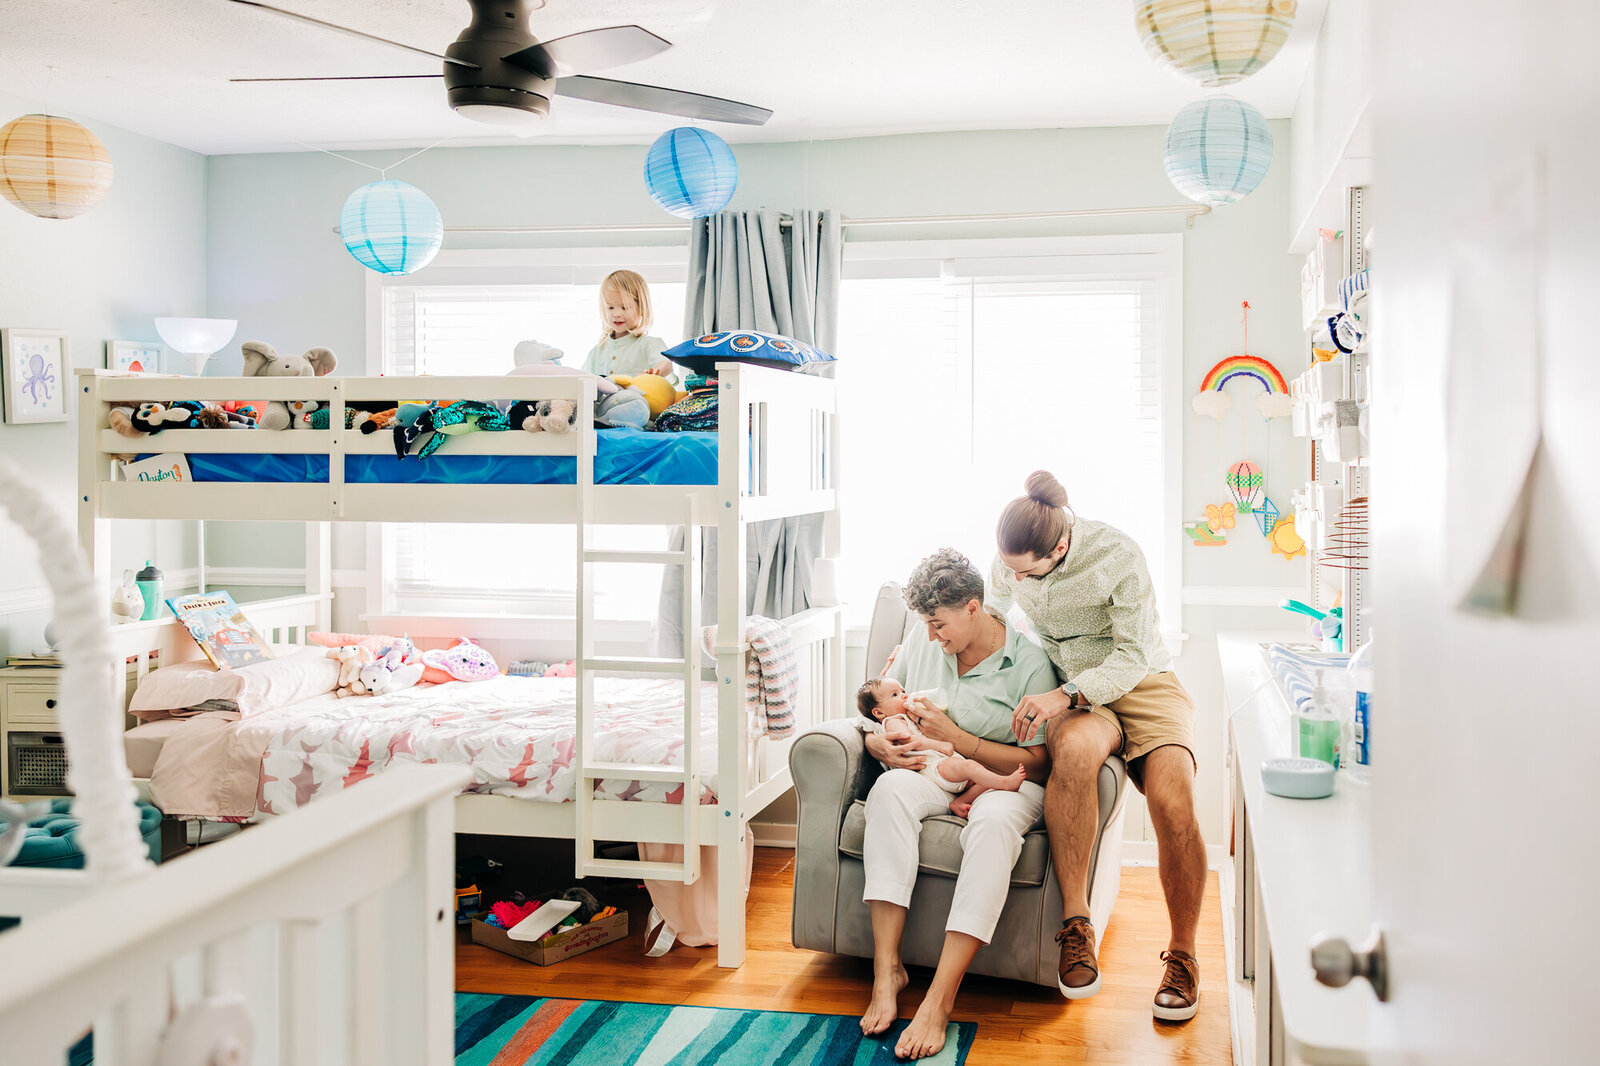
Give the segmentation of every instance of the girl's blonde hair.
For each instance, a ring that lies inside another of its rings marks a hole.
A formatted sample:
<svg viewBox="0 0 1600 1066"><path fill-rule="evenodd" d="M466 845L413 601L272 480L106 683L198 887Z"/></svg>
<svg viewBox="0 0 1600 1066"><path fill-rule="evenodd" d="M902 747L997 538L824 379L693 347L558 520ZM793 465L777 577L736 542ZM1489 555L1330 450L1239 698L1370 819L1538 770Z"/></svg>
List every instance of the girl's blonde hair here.
<svg viewBox="0 0 1600 1066"><path fill-rule="evenodd" d="M639 308L639 325L628 334L635 337L643 336L653 322L653 312L648 284L640 274L631 270L624 269L614 271L603 280L599 293L599 310L602 321L602 341L611 337L611 327L607 311L606 290L611 290L632 298Z"/></svg>
<svg viewBox="0 0 1600 1066"><path fill-rule="evenodd" d="M1075 521L1068 504L1068 494L1053 475L1045 471L1035 471L1025 481L1025 495L1010 502L1003 511L996 529L998 547L1003 554L1042 558L1052 553L1071 528Z"/></svg>

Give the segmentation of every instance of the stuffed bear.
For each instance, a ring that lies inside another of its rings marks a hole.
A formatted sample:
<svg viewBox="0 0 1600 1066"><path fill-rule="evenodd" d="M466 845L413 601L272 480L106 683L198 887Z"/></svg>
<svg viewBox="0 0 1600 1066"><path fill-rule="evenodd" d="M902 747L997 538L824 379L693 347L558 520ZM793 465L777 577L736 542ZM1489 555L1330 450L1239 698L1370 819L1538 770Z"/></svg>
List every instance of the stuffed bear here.
<svg viewBox="0 0 1600 1066"><path fill-rule="evenodd" d="M374 652L364 647L352 645L329 649L325 656L337 661L339 669L338 684L334 694L338 697L342 697L363 694L367 691L361 679L362 668L375 660Z"/></svg>
<svg viewBox="0 0 1600 1066"><path fill-rule="evenodd" d="M311 415L320 408L320 402L314 400L294 401L284 401L284 405L288 410L291 420L288 428L295 429L307 429L312 428Z"/></svg>
<svg viewBox="0 0 1600 1066"><path fill-rule="evenodd" d="M324 347L312 348L302 355L279 355L271 345L264 342L250 341L241 346L243 357L242 376L323 376L331 372L337 365L335 353ZM279 430L291 428L295 422L287 406L282 401L271 401L266 404L259 422L261 428Z"/></svg>

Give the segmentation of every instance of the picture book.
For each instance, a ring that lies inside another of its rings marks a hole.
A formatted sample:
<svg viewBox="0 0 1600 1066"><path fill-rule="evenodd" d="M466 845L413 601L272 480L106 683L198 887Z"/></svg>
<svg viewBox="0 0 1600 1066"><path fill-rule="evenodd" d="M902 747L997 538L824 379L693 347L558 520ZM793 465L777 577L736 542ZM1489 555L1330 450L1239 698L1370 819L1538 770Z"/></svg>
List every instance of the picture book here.
<svg viewBox="0 0 1600 1066"><path fill-rule="evenodd" d="M245 616L226 590L166 599L167 605L188 630L206 657L219 669L229 669L269 660L274 657L268 644Z"/></svg>

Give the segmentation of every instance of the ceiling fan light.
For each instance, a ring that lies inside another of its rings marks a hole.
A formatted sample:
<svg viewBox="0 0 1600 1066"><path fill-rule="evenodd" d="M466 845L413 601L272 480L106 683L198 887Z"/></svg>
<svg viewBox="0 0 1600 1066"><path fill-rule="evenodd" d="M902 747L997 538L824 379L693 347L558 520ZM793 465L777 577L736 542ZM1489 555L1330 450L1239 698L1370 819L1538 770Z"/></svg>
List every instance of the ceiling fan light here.
<svg viewBox="0 0 1600 1066"><path fill-rule="evenodd" d="M477 122L507 128L513 132L523 136L531 135L541 128L545 115L500 104L478 103L468 103L455 107L457 114Z"/></svg>

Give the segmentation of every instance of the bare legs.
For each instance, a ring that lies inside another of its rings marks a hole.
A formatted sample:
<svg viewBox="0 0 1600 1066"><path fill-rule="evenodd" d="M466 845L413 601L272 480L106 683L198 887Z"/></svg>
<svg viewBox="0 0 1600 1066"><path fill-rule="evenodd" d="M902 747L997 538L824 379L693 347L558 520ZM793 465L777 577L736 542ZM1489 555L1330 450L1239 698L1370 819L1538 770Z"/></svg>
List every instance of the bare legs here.
<svg viewBox="0 0 1600 1066"><path fill-rule="evenodd" d="M917 1059L937 1054L944 1046L947 1026L961 982L975 955L982 946L982 941L965 933L947 932L937 969L921 1006L896 1045L896 1056L902 1059Z"/></svg>
<svg viewBox="0 0 1600 1066"><path fill-rule="evenodd" d="M1148 809L1157 840L1159 872L1171 923L1170 949L1194 955L1196 933L1205 885L1206 852L1194 809L1193 786L1195 767L1190 751L1176 744L1155 749L1144 756L1143 781Z"/></svg>
<svg viewBox="0 0 1600 1066"><path fill-rule="evenodd" d="M861 1020L863 1034L870 1036L883 1032L894 1022L898 1013L898 996L908 983L908 976L901 961L900 948L907 912L907 908L882 900L870 900L869 904L874 940L874 983L868 1007Z"/></svg>
<svg viewBox="0 0 1600 1066"><path fill-rule="evenodd" d="M1079 916L1088 917L1088 871L1099 819L1084 816L1084 812L1098 810L1097 778L1101 766L1122 741L1118 729L1097 715L1083 711L1050 721L1047 741L1053 760L1045 794L1044 812L1054 864L1063 899L1063 920Z"/></svg>

